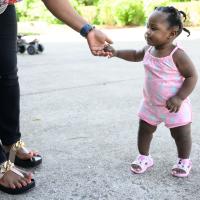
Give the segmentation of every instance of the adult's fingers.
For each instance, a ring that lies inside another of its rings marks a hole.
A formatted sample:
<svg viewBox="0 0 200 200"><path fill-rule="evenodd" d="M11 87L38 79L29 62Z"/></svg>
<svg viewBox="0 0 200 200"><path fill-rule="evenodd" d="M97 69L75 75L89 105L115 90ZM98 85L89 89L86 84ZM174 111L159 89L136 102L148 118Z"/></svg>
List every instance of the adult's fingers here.
<svg viewBox="0 0 200 200"><path fill-rule="evenodd" d="M93 50L91 51L94 56L100 56L101 55L101 51L99 50Z"/></svg>
<svg viewBox="0 0 200 200"><path fill-rule="evenodd" d="M106 57L111 55L111 53L110 52L106 52L102 50L100 51L95 51L93 50L91 51L93 55L97 56L101 56Z"/></svg>
<svg viewBox="0 0 200 200"><path fill-rule="evenodd" d="M108 38L110 41L108 41L108 42L103 44L103 45L96 46L92 46L90 47L91 51L95 51L93 52L97 51L101 51L106 52L106 50L104 49L108 48L109 50L109 44L110 44L114 43ZM111 43L108 43L109 42Z"/></svg>
<svg viewBox="0 0 200 200"><path fill-rule="evenodd" d="M97 46L92 46L89 48L93 51L101 51L105 48L105 44Z"/></svg>
<svg viewBox="0 0 200 200"><path fill-rule="evenodd" d="M113 42L107 35L105 41L109 44L113 44Z"/></svg>

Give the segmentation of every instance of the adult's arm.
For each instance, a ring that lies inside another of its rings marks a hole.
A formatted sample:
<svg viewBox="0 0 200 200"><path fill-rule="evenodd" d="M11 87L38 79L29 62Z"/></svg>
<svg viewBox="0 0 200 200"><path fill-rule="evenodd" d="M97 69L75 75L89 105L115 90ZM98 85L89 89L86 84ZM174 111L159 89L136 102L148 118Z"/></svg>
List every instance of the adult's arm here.
<svg viewBox="0 0 200 200"><path fill-rule="evenodd" d="M89 23L88 22L76 12L70 4L68 0L41 0L43 1L45 5L52 14L59 19L76 31L79 32L85 24ZM107 37L104 33L97 29L94 29L88 33L87 38L88 44L92 53L95 55L101 54L106 56L108 54L107 53L103 51L104 45L107 43L112 44L112 43L111 39Z"/></svg>

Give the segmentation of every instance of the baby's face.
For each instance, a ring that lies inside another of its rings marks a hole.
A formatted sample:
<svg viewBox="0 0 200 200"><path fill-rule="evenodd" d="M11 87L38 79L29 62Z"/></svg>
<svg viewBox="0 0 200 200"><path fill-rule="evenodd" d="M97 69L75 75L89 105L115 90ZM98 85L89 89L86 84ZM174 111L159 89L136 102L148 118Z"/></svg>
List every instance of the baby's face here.
<svg viewBox="0 0 200 200"><path fill-rule="evenodd" d="M170 33L171 35L171 30L169 29L169 25L167 21L167 14L160 11L154 11L150 16L147 23L147 29L145 34L145 38L148 44L148 45L155 46L160 45L166 43L169 39Z"/></svg>

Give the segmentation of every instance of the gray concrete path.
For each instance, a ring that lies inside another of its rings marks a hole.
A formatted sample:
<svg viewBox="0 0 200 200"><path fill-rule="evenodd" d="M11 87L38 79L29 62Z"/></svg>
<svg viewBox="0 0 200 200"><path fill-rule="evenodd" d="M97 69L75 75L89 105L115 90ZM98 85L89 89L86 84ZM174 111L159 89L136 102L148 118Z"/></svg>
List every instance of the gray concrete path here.
<svg viewBox="0 0 200 200"><path fill-rule="evenodd" d="M31 192L18 196L11 196L0 193L0 200L134 200L198 200L200 196L200 136L200 106L199 102L200 94L199 83L191 97L193 105L194 114L192 127L193 137L193 148L191 156L193 167L190 177L183 179L174 178L170 174L171 167L175 164L177 158L176 153L176 148L167 128L160 124L152 144L151 153L155 161L153 169L142 175L135 175L130 173L130 164L137 155L137 138L138 118L136 113L142 94L142 89L144 74L142 63L132 63L117 59L96 58L90 54L86 42L77 33L67 30L59 31L49 30L49 34L40 36L45 46L45 52L40 55L31 56L26 54L18 56L18 62L21 87L21 131L26 142L31 148L38 149L43 156L43 165L33 170L36 183L36 188ZM116 48L141 48L145 43L143 39L143 27L134 29L104 30L114 39ZM200 31L194 30L190 39L183 34L179 39L196 65L198 71L200 71L200 58L199 53Z"/></svg>

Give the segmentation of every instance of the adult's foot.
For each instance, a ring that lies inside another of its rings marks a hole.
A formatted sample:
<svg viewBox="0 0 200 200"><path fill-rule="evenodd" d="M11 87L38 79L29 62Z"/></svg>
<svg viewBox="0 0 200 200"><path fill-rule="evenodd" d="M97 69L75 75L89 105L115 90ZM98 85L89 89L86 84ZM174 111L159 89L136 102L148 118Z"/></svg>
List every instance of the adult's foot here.
<svg viewBox="0 0 200 200"><path fill-rule="evenodd" d="M25 147L25 143L21 140L16 143L12 145L3 146L6 153L7 153L8 159L15 163L15 165L17 165L26 168L30 167L34 167L42 163L42 158L37 151L29 150L26 148Z"/></svg>
<svg viewBox="0 0 200 200"><path fill-rule="evenodd" d="M0 177L0 190L7 193L12 194L19 194L27 191L35 186L35 182L32 176L32 173L28 172L25 172L16 168L15 168L14 164L9 161L6 161L5 163L0 166L1 170Z"/></svg>

